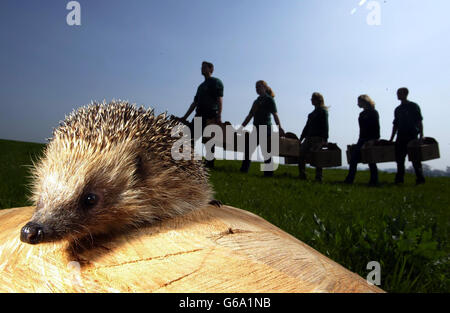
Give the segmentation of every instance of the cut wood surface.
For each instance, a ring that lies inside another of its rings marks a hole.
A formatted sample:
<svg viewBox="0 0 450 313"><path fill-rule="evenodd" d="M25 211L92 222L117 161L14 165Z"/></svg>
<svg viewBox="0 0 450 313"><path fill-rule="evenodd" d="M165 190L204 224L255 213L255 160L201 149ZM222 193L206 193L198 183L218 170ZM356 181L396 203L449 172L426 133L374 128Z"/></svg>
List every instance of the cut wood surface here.
<svg viewBox="0 0 450 313"><path fill-rule="evenodd" d="M218 207L208 206L183 216L163 221L150 226L120 234L91 238L76 245L67 241L34 245L22 243L19 238L21 228L30 218L34 209L30 207L4 210L0 211L0 291L5 292L383 292L379 288L370 285L363 279L261 218L249 212L227 206Z"/></svg>

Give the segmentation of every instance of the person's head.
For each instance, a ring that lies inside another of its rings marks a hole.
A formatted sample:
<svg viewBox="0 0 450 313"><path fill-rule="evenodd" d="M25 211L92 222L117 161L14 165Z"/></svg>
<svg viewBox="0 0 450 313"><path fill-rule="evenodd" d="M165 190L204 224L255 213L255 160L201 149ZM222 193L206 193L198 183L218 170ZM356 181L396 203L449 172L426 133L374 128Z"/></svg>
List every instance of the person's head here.
<svg viewBox="0 0 450 313"><path fill-rule="evenodd" d="M259 95L263 95L267 94L273 97L275 97L275 95L273 91L264 80L260 80L256 82L256 91Z"/></svg>
<svg viewBox="0 0 450 313"><path fill-rule="evenodd" d="M312 95L311 99L312 105L314 105L316 107L321 107L325 108L324 98L323 97L320 93L316 92L315 91Z"/></svg>
<svg viewBox="0 0 450 313"><path fill-rule="evenodd" d="M202 64L201 71L202 75L206 77L210 77L212 74L214 70L214 66L213 64L209 62L203 61Z"/></svg>
<svg viewBox="0 0 450 313"><path fill-rule="evenodd" d="M366 109L375 108L375 102L367 95L360 95L358 98L358 106L361 108Z"/></svg>
<svg viewBox="0 0 450 313"><path fill-rule="evenodd" d="M405 99L406 101L409 93L409 90L405 87L403 87L398 89L397 94L398 100L404 101Z"/></svg>

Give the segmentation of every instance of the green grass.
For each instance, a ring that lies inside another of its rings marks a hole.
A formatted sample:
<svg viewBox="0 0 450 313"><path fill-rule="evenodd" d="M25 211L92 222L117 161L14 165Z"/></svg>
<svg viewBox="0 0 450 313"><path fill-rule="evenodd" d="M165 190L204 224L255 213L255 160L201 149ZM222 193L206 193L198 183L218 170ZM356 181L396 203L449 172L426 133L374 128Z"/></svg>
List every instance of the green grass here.
<svg viewBox="0 0 450 313"><path fill-rule="evenodd" d="M365 278L369 272L366 268L368 261L378 261L381 265L382 288L391 292L450 292L450 247L449 243L450 219L450 178L428 178L425 185L415 186L415 176L407 175L404 186L393 185L394 174L380 173L381 186L376 188L366 186L369 179L368 171L359 172L355 184L350 186L342 184L347 172L343 170L324 170L324 182L320 184L310 181L297 180L298 170L296 166L280 166L273 178L264 178L259 170L259 164L253 164L249 174L244 175L239 172L240 163L236 161L218 161L211 176L216 192L216 198L227 204L248 210L262 217L311 246L322 253ZM308 169L309 178L314 178L314 169Z"/></svg>
<svg viewBox="0 0 450 313"><path fill-rule="evenodd" d="M381 187L368 187L369 173L364 171L358 173L355 184L351 186L340 183L345 178L346 170L324 170L324 182L320 184L310 181L297 180L298 169L294 166L280 166L273 178L264 178L259 170L259 163L253 163L249 173L245 175L239 172L240 161L217 161L216 167L211 173L211 181L216 191L216 198L226 204L253 212L301 240L332 259L365 278L369 272L366 268L368 261L378 261L381 265L381 288L390 292L450 292L450 246L449 242L450 220L450 178L428 178L425 185L415 186L415 176L407 175L404 186L393 185L394 174L380 173ZM42 151L43 145L0 140L0 178L0 208L29 205L26 199L27 165L31 164L30 157L36 158ZM308 169L309 178L314 178L313 169Z"/></svg>
<svg viewBox="0 0 450 313"><path fill-rule="evenodd" d="M35 160L41 155L44 145L42 144L23 142L4 140L0 139L0 209L29 205L27 198L29 194L28 186L29 180L29 168L32 164L31 159Z"/></svg>

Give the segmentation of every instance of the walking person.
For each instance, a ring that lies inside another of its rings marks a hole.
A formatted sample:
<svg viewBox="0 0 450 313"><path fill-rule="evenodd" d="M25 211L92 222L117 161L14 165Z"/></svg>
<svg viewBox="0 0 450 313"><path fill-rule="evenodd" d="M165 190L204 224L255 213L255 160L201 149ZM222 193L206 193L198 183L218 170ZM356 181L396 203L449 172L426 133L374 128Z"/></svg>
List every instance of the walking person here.
<svg viewBox="0 0 450 313"><path fill-rule="evenodd" d="M363 109L363 110L360 114L358 119L360 130L359 138L355 148L352 152L350 159L350 165L348 174L344 182L348 184L353 184L357 170L357 165L361 160L361 148L367 141L376 140L380 138L380 132L379 115L375 107L375 102L367 95L359 95L357 103L359 107ZM378 185L378 171L376 163L369 163L370 177L369 185L374 186Z"/></svg>
<svg viewBox="0 0 450 313"><path fill-rule="evenodd" d="M322 95L317 92L313 92L311 99L312 104L315 108L314 111L309 114L307 122L300 137L299 171L299 178L303 180L307 180L306 173L306 161L307 155L317 147L320 147L327 142L329 130L328 119L328 111ZM316 167L316 171L315 180L318 182L322 182L322 168Z"/></svg>
<svg viewBox="0 0 450 313"><path fill-rule="evenodd" d="M222 123L221 118L224 86L221 80L212 76L214 69L214 64L204 61L201 67L201 73L204 77L204 81L199 85L193 102L186 113L182 118L185 123L187 119L192 112L196 109L195 117L201 117L202 124L201 127L201 132L200 136L194 137L194 124L192 121L190 125L192 138L191 143L193 148L196 141L202 137L203 131L205 127L211 124L216 124L220 125ZM215 148L213 145L212 150L212 156L211 152L207 151L206 160L206 166L210 168L214 168L214 154Z"/></svg>
<svg viewBox="0 0 450 313"><path fill-rule="evenodd" d="M402 103L395 109L392 134L390 140L391 142L397 134L395 145L396 154L397 172L395 179L395 184L401 184L404 182L405 168L405 161L407 153L407 146L410 141L418 138L418 135L422 140L423 136L423 125L422 121L423 119L420 108L416 103L406 100L410 91L406 88L400 88L397 92L397 97ZM416 184L421 184L425 183L425 179L423 172L421 161L414 161L412 162L416 176Z"/></svg>
<svg viewBox="0 0 450 313"><path fill-rule="evenodd" d="M274 100L275 94L265 81L261 80L256 83L256 91L259 96L254 102L248 115L242 124L241 129L247 125L253 117L253 124L256 129L257 145L253 147L252 151L250 151L249 143L246 143L246 146L244 155L244 159L241 166L240 171L244 173L248 172L251 162L250 158L256 148L260 144L259 140L260 126L265 125L267 126L267 152L269 152L271 148L271 115L273 115L276 125L278 125L281 136L285 132L282 130L279 118L277 112L276 104ZM273 171L265 171L263 176L273 176ZM271 163L271 158L269 158L263 162L267 164Z"/></svg>

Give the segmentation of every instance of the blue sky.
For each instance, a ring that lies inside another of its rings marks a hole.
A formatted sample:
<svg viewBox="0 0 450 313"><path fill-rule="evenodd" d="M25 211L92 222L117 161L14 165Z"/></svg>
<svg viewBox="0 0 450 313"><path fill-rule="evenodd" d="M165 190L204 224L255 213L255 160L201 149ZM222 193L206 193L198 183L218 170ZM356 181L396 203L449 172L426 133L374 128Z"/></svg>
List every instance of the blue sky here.
<svg viewBox="0 0 450 313"><path fill-rule="evenodd" d="M365 6L358 6L359 0L257 0L125 1L99 0L93 1L81 0L81 26L66 25L66 1L48 1L2 0L0 4L0 138L40 142L51 136L52 129L73 109L94 100L122 99L176 115L183 115L192 101L198 84L202 82L200 67L202 60L215 63L214 75L223 81L225 88L223 118L237 124L243 121L256 97L254 83L263 78L273 89L283 129L299 135L311 110L310 97L315 90L322 93L329 108L330 142L337 142L342 149L357 140L359 110L355 103L359 94L368 94L375 100L381 119L381 137L389 138L392 126L393 110L399 104L394 93L398 87L407 86L410 90L410 98L422 107L425 135L436 138L440 143L441 159L427 162L431 167L445 169L450 163L450 139L448 123L450 95L449 81L450 63L449 23L450 0L380 0L381 26L369 26L365 20L370 12ZM352 8L359 8L352 14ZM394 163L385 166L395 167Z"/></svg>

